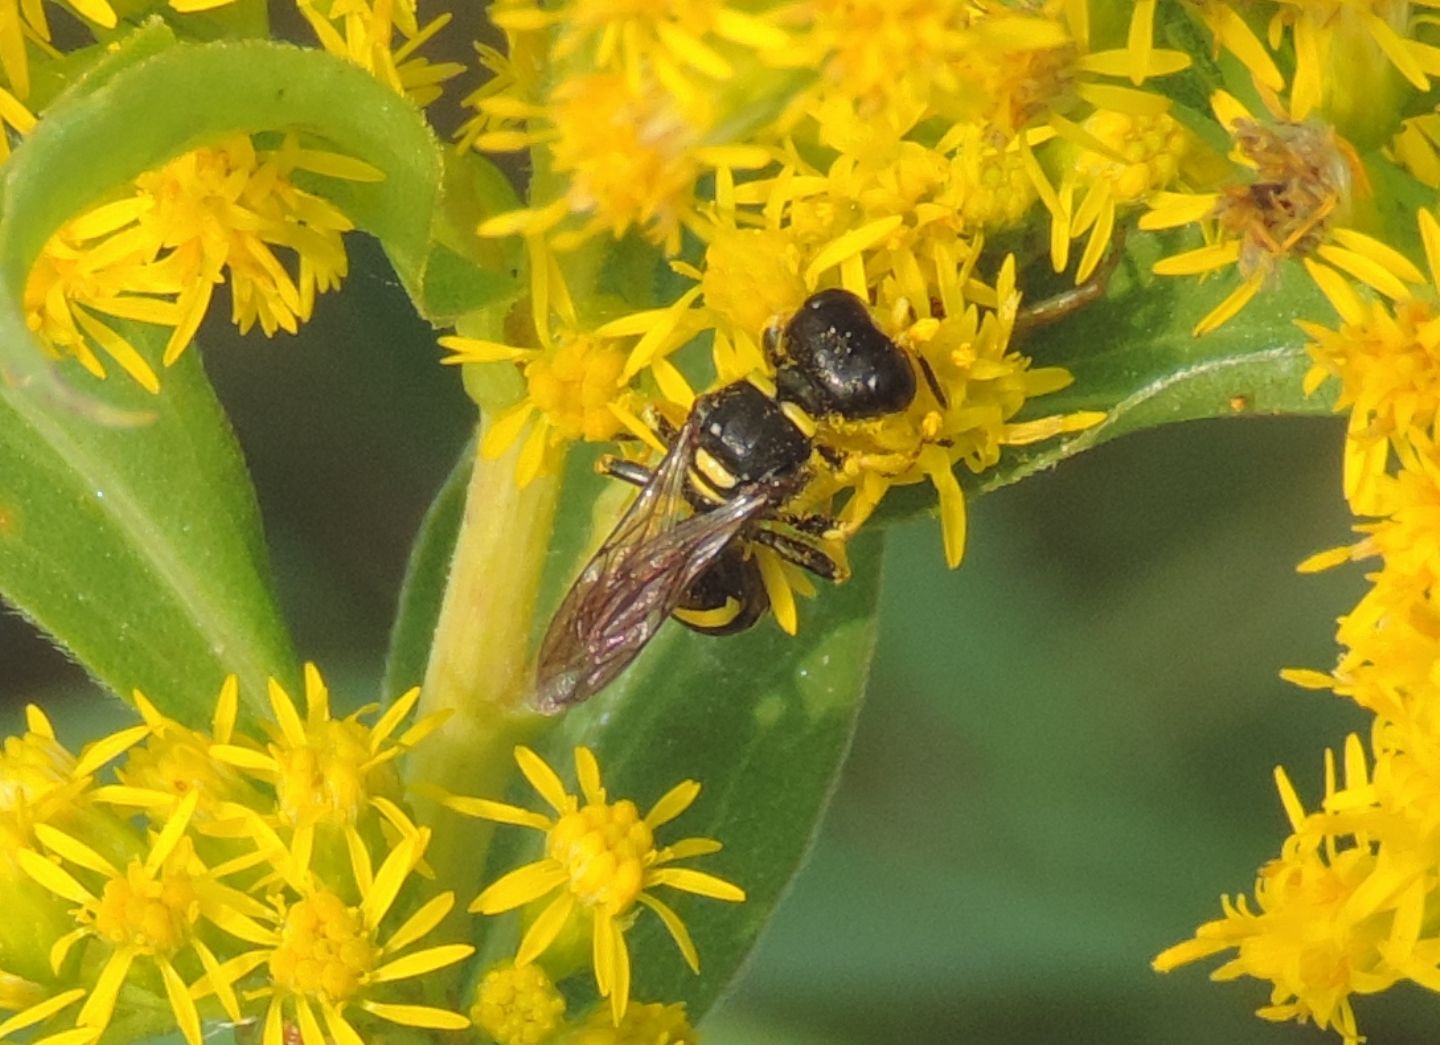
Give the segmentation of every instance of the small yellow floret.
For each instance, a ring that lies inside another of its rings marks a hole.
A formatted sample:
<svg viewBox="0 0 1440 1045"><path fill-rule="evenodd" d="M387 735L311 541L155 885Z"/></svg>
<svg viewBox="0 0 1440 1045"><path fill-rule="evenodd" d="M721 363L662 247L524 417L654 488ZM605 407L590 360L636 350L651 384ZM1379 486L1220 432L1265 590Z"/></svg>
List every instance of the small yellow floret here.
<svg viewBox="0 0 1440 1045"><path fill-rule="evenodd" d="M476 1000L470 1014L475 1025L500 1045L537 1045L548 1040L561 1024L565 1009L565 1000L538 963L521 966L506 964L486 972L477 989Z"/></svg>
<svg viewBox="0 0 1440 1045"><path fill-rule="evenodd" d="M356 994L365 978L376 966L380 953L358 909L349 906L333 892L322 889L290 906L280 930L281 941L268 960L268 968L276 985L291 993L315 997L333 1005L342 1004Z"/></svg>

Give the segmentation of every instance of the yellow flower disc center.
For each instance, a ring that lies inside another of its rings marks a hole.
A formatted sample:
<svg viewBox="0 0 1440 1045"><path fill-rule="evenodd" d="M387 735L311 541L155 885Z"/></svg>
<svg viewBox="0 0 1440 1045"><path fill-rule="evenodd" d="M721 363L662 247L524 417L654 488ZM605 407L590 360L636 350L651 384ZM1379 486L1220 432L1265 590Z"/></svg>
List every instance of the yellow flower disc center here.
<svg viewBox="0 0 1440 1045"><path fill-rule="evenodd" d="M522 968L503 966L488 973L480 985L471 1015L476 1025L500 1045L535 1045L548 1039L563 1018L565 1002L540 966L532 963Z"/></svg>
<svg viewBox="0 0 1440 1045"><path fill-rule="evenodd" d="M128 865L125 877L109 879L93 911L95 931L113 945L132 947L144 954L170 956L186 944L199 914L199 903L191 878L183 873L164 873L157 879L150 876L139 861L133 861Z"/></svg>
<svg viewBox="0 0 1440 1045"><path fill-rule="evenodd" d="M612 343L582 336L573 338L553 352L538 357L527 365L525 373L531 400L565 440L603 441L612 438L622 427L607 405L619 395L619 385L626 354Z"/></svg>
<svg viewBox="0 0 1440 1045"><path fill-rule="evenodd" d="M707 306L723 314L739 329L760 333L773 318L797 308L807 293L800 274L801 262L800 252L788 231L776 229L734 229L718 227L707 248L702 286Z"/></svg>
<svg viewBox="0 0 1440 1045"><path fill-rule="evenodd" d="M367 764L371 758L367 731L357 723L345 719L307 724L307 743L297 747L272 749L281 770L276 787L280 808L290 822L298 824L321 822L351 823L365 803Z"/></svg>
<svg viewBox="0 0 1440 1045"><path fill-rule="evenodd" d="M323 890L289 907L281 933L281 942L269 959L269 971L276 985L283 990L338 1005L355 995L366 977L374 968L380 954L357 909L349 907L335 894L327 890Z"/></svg>
<svg viewBox="0 0 1440 1045"><path fill-rule="evenodd" d="M591 803L575 812L563 814L549 833L548 854L567 869L571 891L587 905L601 907L619 916L632 907L642 888L644 869L654 858L653 832L640 816L634 802L623 800L615 803Z"/></svg>
<svg viewBox="0 0 1440 1045"><path fill-rule="evenodd" d="M1021 221L1036 198L1036 190L1025 169L1023 154L1019 148L1008 144L1001 148L988 139L981 127L977 126L965 134L951 160L945 196L952 199L968 224L990 229L1009 227Z"/></svg>
<svg viewBox="0 0 1440 1045"><path fill-rule="evenodd" d="M1167 113L1136 115L1110 110L1100 110L1083 123L1086 130L1125 159L1125 164L1091 151L1081 152L1076 165L1079 173L1086 178L1109 180L1117 203L1133 202L1152 190L1166 187L1177 176L1180 162L1189 150L1189 139L1177 121Z"/></svg>
<svg viewBox="0 0 1440 1045"><path fill-rule="evenodd" d="M593 74L574 77L561 83L555 91L553 117L558 134L552 151L556 171L572 173L570 199L576 210L593 210L602 223L619 235L632 224L654 222L662 235L675 227L697 176L698 164L693 152L702 137L700 131L668 100L666 93L647 84L632 85L624 74Z"/></svg>

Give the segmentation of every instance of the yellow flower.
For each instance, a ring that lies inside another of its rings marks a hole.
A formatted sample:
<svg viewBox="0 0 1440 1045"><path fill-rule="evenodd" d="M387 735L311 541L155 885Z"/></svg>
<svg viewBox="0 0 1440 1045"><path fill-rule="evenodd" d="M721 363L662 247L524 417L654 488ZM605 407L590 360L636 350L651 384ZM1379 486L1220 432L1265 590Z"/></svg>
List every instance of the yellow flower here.
<svg viewBox="0 0 1440 1045"><path fill-rule="evenodd" d="M258 151L248 136L239 135L213 146L196 149L137 179L137 198L146 203L132 229L121 232L157 249L158 263L181 289L176 302L181 316L164 353L167 366L184 352L206 311L214 286L228 278L231 285L233 320L243 333L258 322L268 337L280 329L293 333L312 314L315 294L337 288L348 266L340 234L353 226L332 203L296 187L291 179L297 169L351 181L374 181L382 175L367 164L338 154L302 148L292 133L273 151ZM277 248L294 254L293 271L281 261Z"/></svg>
<svg viewBox="0 0 1440 1045"><path fill-rule="evenodd" d="M1247 68L1258 85L1273 92L1281 92L1286 82L1267 49L1235 7L1232 0L1192 0L1192 5L1214 37L1217 53L1221 47L1229 51Z"/></svg>
<svg viewBox="0 0 1440 1045"><path fill-rule="evenodd" d="M90 374L103 379L107 372L95 349L108 356L145 390L158 393L159 381L152 366L122 332L101 319L102 315L174 328L181 322L181 312L168 297L179 292L172 278L154 264L154 246L120 239L116 234L134 221L136 207L125 201L96 209L66 224L49 239L28 275L24 292L26 324L43 346L54 353L73 356Z"/></svg>
<svg viewBox="0 0 1440 1045"><path fill-rule="evenodd" d="M24 295L27 324L51 351L73 355L93 375L105 377L97 346L149 392L159 391L153 367L120 332L103 322L96 314L169 327L172 331L162 357L167 367L187 349L209 305L216 284L230 280L233 318L243 333L258 322L268 336L280 328L293 333L312 313L316 294L338 287L348 265L340 234L352 225L330 202L296 187L291 179L297 169L346 180L375 180L381 173L357 159L302 147L292 134L275 151L257 151L248 136L240 135L214 146L193 150L138 178L132 194L97 207L65 224L47 243L28 276ZM294 254L293 276L276 250Z"/></svg>
<svg viewBox="0 0 1440 1045"><path fill-rule="evenodd" d="M217 742L210 747L210 756L270 784L275 790L274 816L261 816L258 826L248 807L225 806L226 814L248 818L266 848L273 851L279 843L264 828L274 822L293 831L288 848L297 866L277 868L282 875L295 878L308 867L320 828L353 851L364 846L360 821L372 808L397 831L414 830L395 802L402 787L392 761L416 745L443 721L443 713L421 719L396 738L392 736L419 700L418 686L400 697L369 727L360 720L375 707L363 707L342 719L331 717L328 690L316 666L305 664L306 712L303 719L283 687L271 679L268 692L275 721L268 727L272 738L263 750L252 744Z"/></svg>
<svg viewBox="0 0 1440 1045"><path fill-rule="evenodd" d="M1153 270L1161 275L1194 275L1236 265L1243 282L1195 325L1196 335L1214 330L1234 316L1261 290L1280 263L1290 258L1304 258L1312 275L1325 290L1324 275L1339 270L1398 302L1411 296L1407 284L1423 278L1403 255L1378 240L1343 225L1358 180L1363 181L1363 171L1351 147L1326 126L1282 120L1258 122L1232 97L1221 90L1212 97L1212 106L1235 143L1236 176L1213 193L1158 193L1139 222L1141 229L1164 229L1200 222L1208 244L1158 261Z"/></svg>
<svg viewBox="0 0 1440 1045"><path fill-rule="evenodd" d="M552 235L557 248L572 246L602 231L618 238L635 226L671 254L679 248L681 228L696 222L696 180L718 167L757 168L770 161L768 151L755 146L736 146L713 140L724 113L716 111L716 98L705 93L679 99L651 79L636 80L619 72L581 72L558 83L541 106L499 95L480 101L481 111L510 111L529 120L531 129L522 134L506 130L498 140L482 133L475 141L475 148L510 150L528 145L545 145L551 170L565 179L565 190L554 199L484 221L478 229L481 236L501 236L519 232L531 237L549 234L571 215L585 216L580 225Z"/></svg>
<svg viewBox="0 0 1440 1045"><path fill-rule="evenodd" d="M657 849L653 831L684 813L699 794L700 784L684 780L661 798L643 818L631 800L608 801L594 754L582 746L574 750L582 798L568 793L555 773L533 750L517 746L516 759L528 781L554 811L554 817L486 799L451 797L446 803L457 812L543 831L546 835L546 857L508 873L481 892L469 909L482 914L500 914L559 891L527 929L514 961L521 968L541 957L576 915L589 917L595 978L601 997L609 997L614 1021L624 1018L630 995L630 958L624 937L637 903L657 913L691 968L698 972L700 958L679 914L651 892L661 885L729 902L744 901L744 890L705 872L668 866L675 861L718 851L721 843L706 838L689 838Z"/></svg>
<svg viewBox="0 0 1440 1045"><path fill-rule="evenodd" d="M1190 61L1183 53L1152 47L1154 0L1143 0L1133 6L1125 48L1092 50L1087 5L1051 0L1019 10L1002 2L960 0L816 0L814 38L826 55L822 65L822 93L854 99L860 111L887 121L915 123L926 113L938 115L949 124L968 122L996 128L1008 138L1078 101L1110 108L1126 90L1094 81L1095 77L1123 75L1134 84L1184 68Z"/></svg>
<svg viewBox="0 0 1440 1045"><path fill-rule="evenodd" d="M15 95L22 99L29 97L31 86L28 48L37 41L48 49L51 37L48 19L43 4L32 0L0 0L0 65ZM115 29L118 17L108 0L79 0L69 5L69 9L87 21L106 29Z"/></svg>
<svg viewBox="0 0 1440 1045"><path fill-rule="evenodd" d="M153 822L164 822L191 793L199 795L191 829L200 834L230 837L243 833L243 820L237 820L225 807L228 802L259 808L263 799L236 768L211 756L212 745L232 743L238 707L238 679L233 674L226 679L218 693L210 735L194 731L163 715L139 690L132 693L132 700L149 730L145 742L130 749L124 763L115 770L119 783L95 788L91 797L114 805L143 809Z"/></svg>
<svg viewBox="0 0 1440 1045"><path fill-rule="evenodd" d="M527 432L516 466L516 480L523 488L540 475L556 472L568 445L577 441L606 442L628 429L656 442L637 418L642 397L631 383L646 368L653 373L661 392L687 406L693 394L666 356L695 331L688 308L696 293L685 295L668 308L630 314L588 329L580 321L558 262L538 237L528 240L531 279L530 320L536 347L525 347L465 336L444 336L439 343L451 352L443 361L448 364L519 365L526 385L523 397L498 411L487 427L479 449L489 460L503 456ZM643 335L631 348L623 345L636 334Z"/></svg>
<svg viewBox="0 0 1440 1045"><path fill-rule="evenodd" d="M477 986L475 1002L470 1011L472 1023L500 1045L538 1045L551 1039L564 1020L565 1000L538 963L519 966L506 962L487 972Z"/></svg>
<svg viewBox="0 0 1440 1045"><path fill-rule="evenodd" d="M582 1021L567 1028L557 1039L558 1045L698 1045L699 1035L689 1023L684 1004L637 1003L629 1006L624 1017L617 1025L604 1009L596 1009Z"/></svg>
<svg viewBox="0 0 1440 1045"><path fill-rule="evenodd" d="M201 918L223 928L238 917L265 911L262 905L218 881L224 875L255 861L240 860L225 868L208 869L198 860L186 832L197 805L198 793L185 798L155 837L144 860L130 859L122 870L79 839L47 825L37 825L36 836L55 856L49 859L30 849L18 854L21 867L45 888L78 905L73 912L78 928L56 940L49 957L57 974L74 944L92 938L109 949L77 1018L77 1025L101 1033L110 1023L120 990L129 979L137 958L146 960L157 968L178 1025L190 1045L200 1045L200 1017L190 990L176 964L190 951L197 957L232 1021L240 1018L237 998L215 955L200 934ZM98 876L103 886L92 892L80 879ZM75 866L81 877L64 868L60 859Z"/></svg>
<svg viewBox="0 0 1440 1045"><path fill-rule="evenodd" d="M0 1009L21 1008L14 1015L0 1022L0 1042L22 1041L10 1035L44 1024L85 995L83 988L74 988L49 997L27 1002L24 1006L10 1006L0 1001ZM29 1037L22 1039L33 1045L89 1045L98 1038L98 1032L91 1028L82 1027L66 1030L36 1038ZM0 989L0 998L4 990Z"/></svg>
<svg viewBox="0 0 1440 1045"><path fill-rule="evenodd" d="M1255 884L1255 911L1243 896L1234 902L1222 897L1224 916L1199 927L1194 937L1157 955L1153 965L1161 973L1219 952L1233 950L1234 956L1211 974L1217 981L1249 976L1272 983L1270 1002L1256 1013L1268 1020L1312 1020L1321 1028L1333 1028L1350 1045L1360 1041L1350 996L1386 990L1404 976L1388 959L1392 946L1402 942L1423 898L1423 886L1406 878L1403 867L1378 857L1374 846L1357 840L1345 841L1346 827L1326 822L1333 814L1306 813L1287 776L1277 768L1276 782L1293 830L1279 857L1262 868ZM1347 757L1348 785L1365 786L1363 759ZM1335 794L1333 759L1327 753L1327 806ZM1349 746L1358 753L1358 740Z"/></svg>
<svg viewBox="0 0 1440 1045"><path fill-rule="evenodd" d="M364 843L350 849L352 882L320 881L307 871L289 883L297 898L274 895L267 925L249 924L247 940L260 946L229 960L220 974L237 980L264 966L268 981L246 998L268 998L262 1045L282 1045L291 1040L285 1029L287 1020L298 1027L304 1045L323 1045L327 1041L350 1045L369 1040L358 1032L348 1011L354 1009L390 1023L436 1030L463 1030L471 1023L464 1015L439 1007L383 1000L389 984L429 974L463 960L475 951L469 944L441 944L403 955L399 954L436 928L453 906L453 893L433 895L389 935L381 928L408 878L421 862L429 837L427 828L408 834L390 849L378 870L373 870ZM217 979L212 975L196 988L200 996L212 989ZM359 904L348 903L341 895L359 894Z"/></svg>
<svg viewBox="0 0 1440 1045"><path fill-rule="evenodd" d="M1066 175L1061 179L1060 197L1069 201L1082 186L1085 191L1070 220L1069 239L1091 233L1075 274L1077 285L1092 277L1111 242L1118 208L1143 202L1157 191L1167 188L1179 175L1181 164L1192 146L1191 136L1167 111L1134 113L1099 109L1080 124L1081 133L1069 141L1074 161L1065 165ZM1060 257L1056 268L1063 271L1065 258Z"/></svg>
<svg viewBox="0 0 1440 1045"><path fill-rule="evenodd" d="M441 96L443 83L464 71L464 66L457 63L433 64L415 52L450 22L449 13L437 17L422 27L417 24L415 0L297 0L297 8L309 23L325 50L364 69L378 80L423 108ZM402 41L397 47L395 40L397 33Z"/></svg>
<svg viewBox="0 0 1440 1045"><path fill-rule="evenodd" d="M1297 64L1291 87L1291 102L1294 118L1301 121L1317 108L1348 110L1359 109L1373 116L1381 83L1374 77L1373 70L1385 68L1387 62L1419 91L1429 90L1429 78L1440 74L1440 49L1407 36L1413 29L1410 0L1273 0L1277 9L1271 22L1271 44L1278 44L1283 29L1290 29ZM1439 7L1433 0L1419 0L1418 6Z"/></svg>
<svg viewBox="0 0 1440 1045"><path fill-rule="evenodd" d="M1372 299L1362 299L1339 274L1307 260L1307 267L1341 319L1336 330L1311 322L1298 323L1311 340L1307 350L1315 362L1305 379L1307 393L1315 390L1329 377L1337 378L1341 384L1335 409L1351 411L1345 450L1345 493L1356 513L1375 514L1375 485L1388 469L1392 451L1405 455L1418 437L1433 440L1440 434L1440 319L1435 302L1440 299L1440 224L1431 212L1423 210L1417 215L1430 273L1429 298L1403 297L1391 305ZM1424 279L1416 269L1414 283Z"/></svg>
<svg viewBox="0 0 1440 1045"><path fill-rule="evenodd" d="M511 32L554 26L557 32L552 61L608 72L620 72L635 78L653 70L670 89L690 94L704 85L735 78L737 61L744 62L744 51L779 52L787 45L787 35L773 24L770 11L753 12L720 0L674 0L638 4L630 0L572 0L558 5L542 4L534 0L501 0L491 13L495 26ZM783 55L776 54L772 61L783 61Z"/></svg>
<svg viewBox="0 0 1440 1045"><path fill-rule="evenodd" d="M95 772L146 736L148 726L132 726L91 743L76 757L58 742L52 725L40 709L32 705L26 708L27 732L5 738L0 753L0 890L6 898L7 917L0 919L0 961L7 971L37 980L50 974L49 955L36 946L55 939L74 926L65 906L26 873L23 860L39 857L42 847L36 832L43 828L57 829L112 850L133 843L133 831L93 803L90 788Z"/></svg>

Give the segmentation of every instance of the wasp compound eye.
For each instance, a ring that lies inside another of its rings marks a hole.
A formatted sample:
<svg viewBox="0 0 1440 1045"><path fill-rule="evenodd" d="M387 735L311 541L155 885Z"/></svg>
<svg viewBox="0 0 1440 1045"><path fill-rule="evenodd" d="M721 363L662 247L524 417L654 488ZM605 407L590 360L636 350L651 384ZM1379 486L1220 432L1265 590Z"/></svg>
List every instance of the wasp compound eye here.
<svg viewBox="0 0 1440 1045"><path fill-rule="evenodd" d="M852 293L835 287L810 295L776 338L766 340L776 372L778 398L796 403L814 416L838 415L851 420L874 418L905 410L913 400L916 392L916 376L905 354L875 324L865 303Z"/></svg>

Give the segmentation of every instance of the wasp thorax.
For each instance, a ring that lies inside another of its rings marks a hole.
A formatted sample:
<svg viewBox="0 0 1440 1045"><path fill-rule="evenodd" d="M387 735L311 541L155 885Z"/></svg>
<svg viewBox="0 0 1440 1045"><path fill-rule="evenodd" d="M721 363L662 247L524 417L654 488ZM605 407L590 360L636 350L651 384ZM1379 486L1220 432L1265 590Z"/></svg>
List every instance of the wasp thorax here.
<svg viewBox="0 0 1440 1045"><path fill-rule="evenodd" d="M776 382L779 398L796 403L815 416L838 416L853 420L878 417L904 410L913 400L916 390L915 374L902 351L876 326L864 302L851 293L837 288L821 291L810 296L779 333L767 339L767 349L777 372Z"/></svg>
<svg viewBox="0 0 1440 1045"><path fill-rule="evenodd" d="M704 454L712 463L704 471L711 484L723 488L793 474L810 459L811 442L785 414L778 403L747 382L741 381L698 398L694 408L698 434L698 456Z"/></svg>

